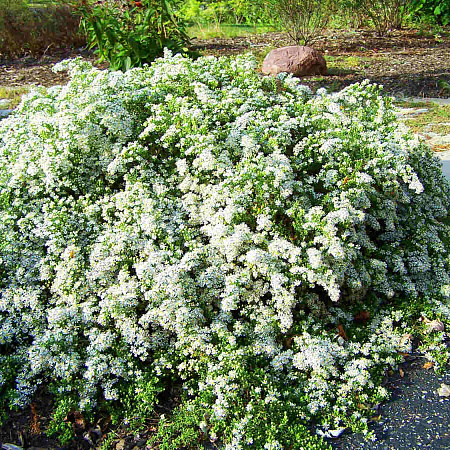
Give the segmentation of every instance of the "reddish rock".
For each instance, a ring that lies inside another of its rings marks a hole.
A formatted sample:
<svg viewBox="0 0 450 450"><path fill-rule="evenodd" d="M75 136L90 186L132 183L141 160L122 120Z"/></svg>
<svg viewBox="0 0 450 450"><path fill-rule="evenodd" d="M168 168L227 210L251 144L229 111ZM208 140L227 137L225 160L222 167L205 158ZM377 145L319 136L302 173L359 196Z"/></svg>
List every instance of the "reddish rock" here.
<svg viewBox="0 0 450 450"><path fill-rule="evenodd" d="M311 75L327 75L327 69L325 60L320 52L310 47L304 46L290 46L286 47L280 48L271 51L266 57L263 63L262 72L267 75L276 75L283 72L287 72L299 77Z"/></svg>

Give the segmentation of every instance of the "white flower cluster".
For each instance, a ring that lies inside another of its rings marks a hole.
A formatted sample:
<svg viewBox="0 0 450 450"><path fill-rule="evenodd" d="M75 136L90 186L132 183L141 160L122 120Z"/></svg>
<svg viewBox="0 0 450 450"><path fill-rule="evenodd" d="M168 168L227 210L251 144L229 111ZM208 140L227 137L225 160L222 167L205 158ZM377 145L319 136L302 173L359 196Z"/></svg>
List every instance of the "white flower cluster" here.
<svg viewBox="0 0 450 450"><path fill-rule="evenodd" d="M328 335L304 333L296 337L292 349L283 347L284 337L331 306L361 301L369 291L386 300L396 295L440 295L441 285L450 285L448 252L450 187L443 177L437 158L395 123L394 115L377 87L363 82L335 94L314 94L291 77L280 76L278 90L271 79L256 75L252 57L246 56L232 60L207 57L192 61L168 53L151 66L113 73L95 69L79 59L62 63L59 69L69 69L72 78L67 86L32 91L12 116L0 122L0 371L11 354L21 362L16 378L16 404L26 405L36 383L44 377L79 393L80 405L93 407L100 396L116 400L120 383L139 379L143 370L174 374L183 379L197 377L202 389L210 389L216 399L212 409L217 418L227 418L229 394L239 389L238 375L220 364L234 356L266 358L272 370L295 383L301 371L314 374L304 385L310 399L309 410L313 414L330 401L330 391L336 399L372 386L369 371L380 355L392 357L401 343L378 331L370 342L341 346ZM337 406L345 416L343 399ZM266 448L279 448L277 443L268 443Z"/></svg>

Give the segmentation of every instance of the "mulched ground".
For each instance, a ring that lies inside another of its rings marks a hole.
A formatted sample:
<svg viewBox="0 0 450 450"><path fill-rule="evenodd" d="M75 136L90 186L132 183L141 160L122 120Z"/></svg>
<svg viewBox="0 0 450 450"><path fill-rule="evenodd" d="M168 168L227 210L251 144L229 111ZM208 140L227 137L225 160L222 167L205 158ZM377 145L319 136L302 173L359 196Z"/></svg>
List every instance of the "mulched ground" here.
<svg viewBox="0 0 450 450"><path fill-rule="evenodd" d="M379 38L372 32L363 30L330 31L313 45L329 59L330 74L325 77L306 77L301 81L314 89L323 86L331 86L336 89L367 78L374 82L384 84L386 94L400 96L431 97L450 97L450 89L445 88L445 83L450 84L450 30L442 35L422 35L416 30L395 31L385 37ZM423 368L425 358L411 357L402 365L403 377L398 370L386 379L386 386L391 393L391 400L380 406L376 415L381 415L380 420L370 423L378 438L375 443L367 443L359 436L347 433L329 442L333 449L371 449L375 450L400 449L450 449L450 398L440 398L436 392L441 383L450 384L450 371L440 375ZM51 396L40 390L31 407L19 412L11 412L0 428L0 444L10 443L29 450L47 448L61 448L55 440L46 438L45 431L50 419ZM0 86L20 86L34 83L49 86L68 82L65 74L54 74L50 69L56 62L70 57L81 56L95 62L94 55L82 49L56 52L38 58L28 57L13 61L0 61ZM251 51L261 60L270 49L290 44L284 33L270 33L264 35L227 39L193 40L193 47L203 53L219 56L236 54ZM97 447L102 432L107 430L107 419L94 424L86 424L78 417L73 415L66 418L77 434L77 439L64 449L85 449ZM127 435L126 429L117 433L115 448L123 450L143 448L151 430L147 429L136 435ZM356 67L338 68L334 61L354 56L362 63Z"/></svg>

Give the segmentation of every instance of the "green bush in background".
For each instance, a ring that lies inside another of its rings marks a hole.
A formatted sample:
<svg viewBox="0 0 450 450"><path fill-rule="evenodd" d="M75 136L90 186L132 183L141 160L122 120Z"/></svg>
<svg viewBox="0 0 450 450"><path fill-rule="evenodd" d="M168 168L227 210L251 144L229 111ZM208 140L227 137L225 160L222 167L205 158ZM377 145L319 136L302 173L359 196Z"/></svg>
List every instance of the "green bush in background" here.
<svg viewBox="0 0 450 450"><path fill-rule="evenodd" d="M185 0L180 6L180 14L189 22L195 24L217 23L240 24L252 25L259 24L268 24L273 23L273 20L265 7L259 0L248 2L244 0L189 0Z"/></svg>
<svg viewBox="0 0 450 450"><path fill-rule="evenodd" d="M448 0L413 0L413 5L415 12L416 16L420 18L425 18L432 19L440 25L447 26L450 22L450 4Z"/></svg>
<svg viewBox="0 0 450 450"><path fill-rule="evenodd" d="M360 7L370 20L378 35L382 36L394 29L401 29L405 20L411 13L413 0L359 0Z"/></svg>
<svg viewBox="0 0 450 450"><path fill-rule="evenodd" d="M280 28L287 32L292 41L297 44L305 45L311 43L316 40L327 25L331 17L330 13L334 8L334 2L330 0L269 0L266 5L266 9L271 18L278 24Z"/></svg>
<svg viewBox="0 0 450 450"><path fill-rule="evenodd" d="M96 47L96 51L102 61L107 60L113 70L120 69L124 70L153 61L156 57L161 56L165 48L178 52L187 52L186 45L190 39L185 31L185 22L174 14L173 7L177 5L174 1L160 0L147 0L127 2L119 0L108 0L93 4L83 3L79 9L82 16L82 28L87 34L90 48Z"/></svg>

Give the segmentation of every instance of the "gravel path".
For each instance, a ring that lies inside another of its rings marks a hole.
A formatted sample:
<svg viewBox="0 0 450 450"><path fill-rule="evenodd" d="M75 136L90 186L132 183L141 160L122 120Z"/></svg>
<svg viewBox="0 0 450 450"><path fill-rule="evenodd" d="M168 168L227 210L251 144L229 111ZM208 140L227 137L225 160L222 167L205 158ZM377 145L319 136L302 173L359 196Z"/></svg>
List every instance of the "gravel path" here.
<svg viewBox="0 0 450 450"><path fill-rule="evenodd" d="M391 399L380 407L376 415L381 415L379 422L372 422L371 429L375 431L377 438L376 442L365 442L362 436L349 433L343 435L335 440L328 440L333 449L351 450L356 449L386 450L397 449L450 449L450 398L440 397L437 392L442 383L450 385L450 373L438 374L434 373L433 369L428 370L423 368L426 358L415 358L411 357L401 366L403 375L398 371L389 378L386 387L391 395Z"/></svg>

